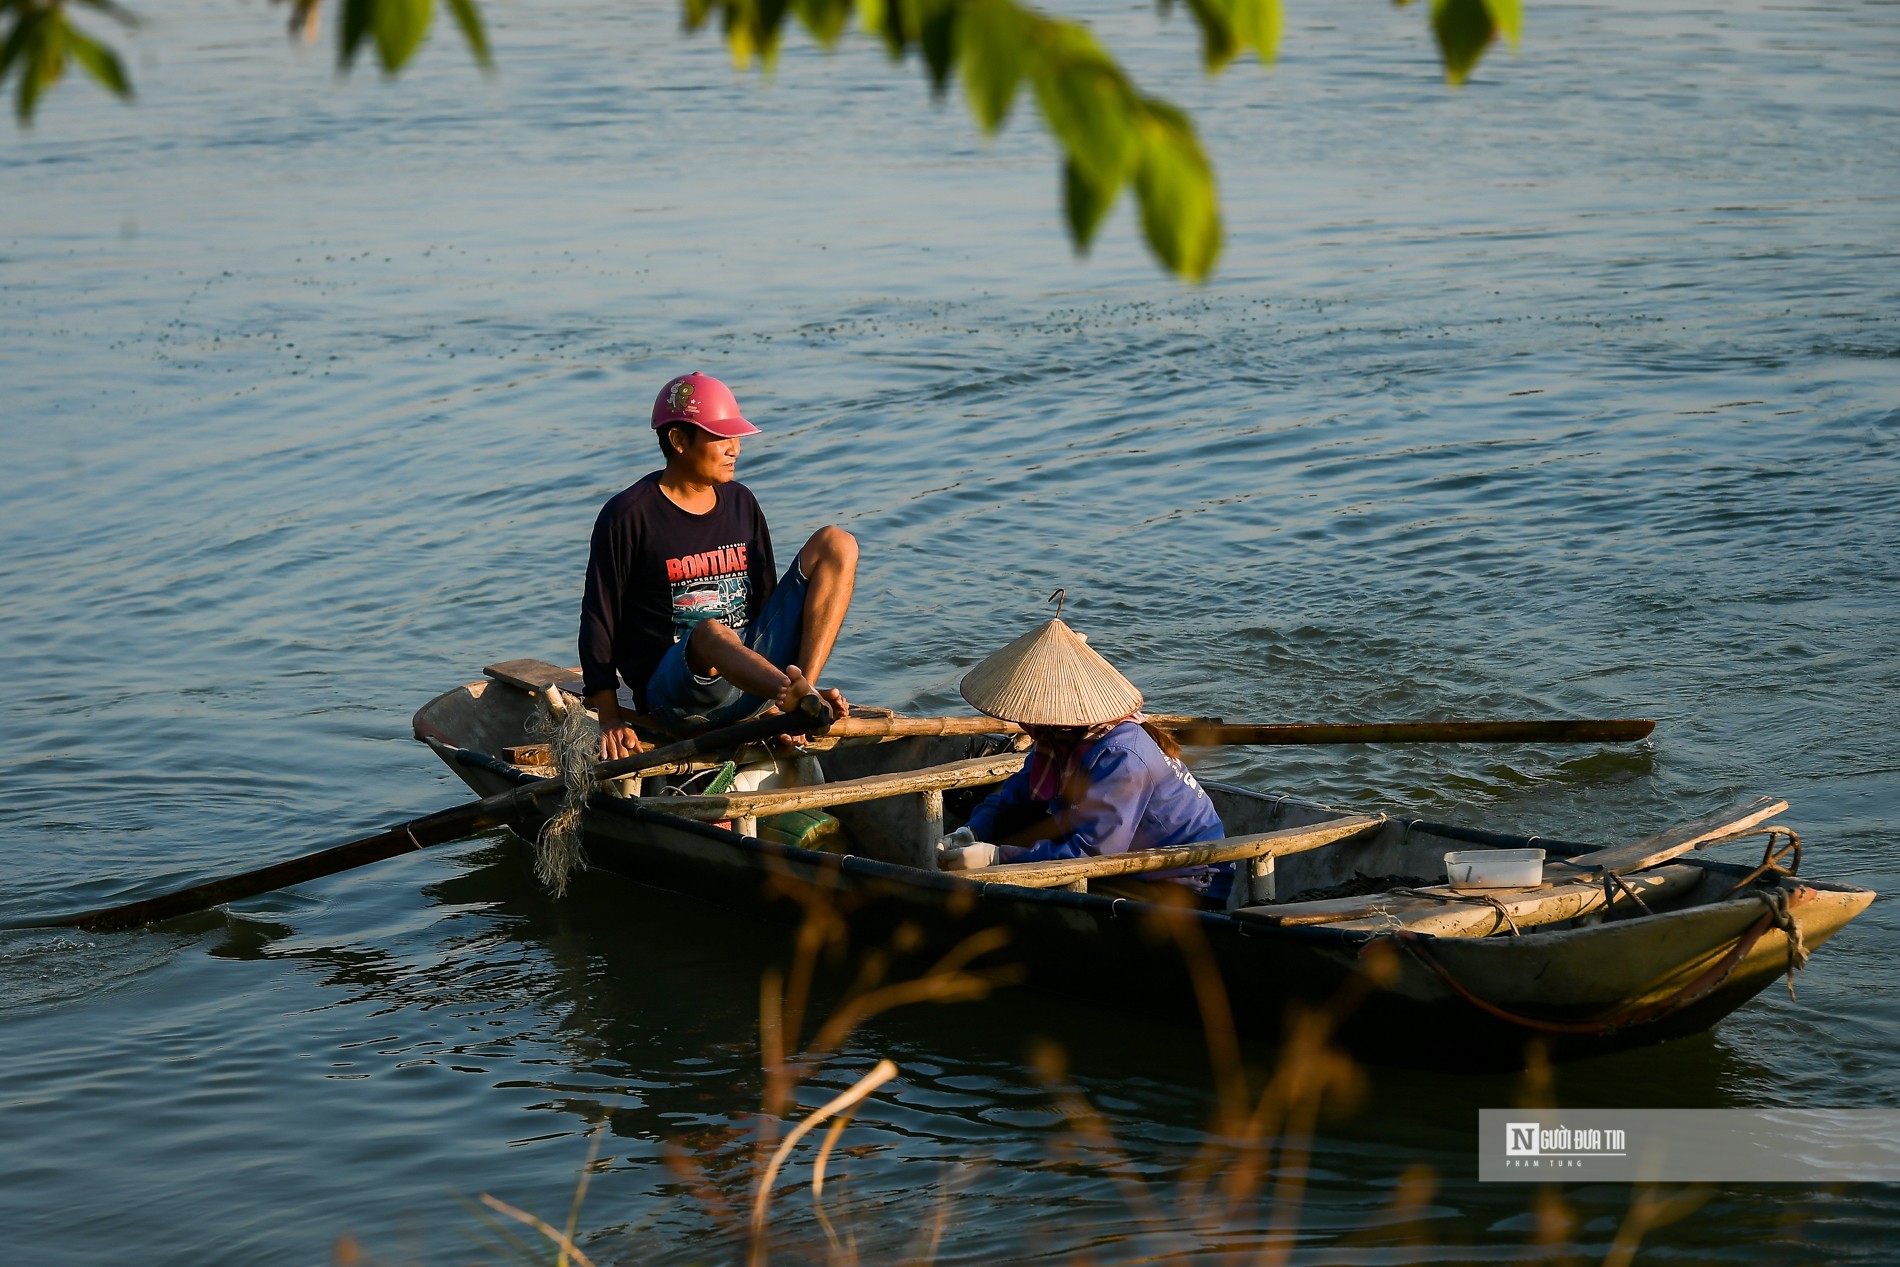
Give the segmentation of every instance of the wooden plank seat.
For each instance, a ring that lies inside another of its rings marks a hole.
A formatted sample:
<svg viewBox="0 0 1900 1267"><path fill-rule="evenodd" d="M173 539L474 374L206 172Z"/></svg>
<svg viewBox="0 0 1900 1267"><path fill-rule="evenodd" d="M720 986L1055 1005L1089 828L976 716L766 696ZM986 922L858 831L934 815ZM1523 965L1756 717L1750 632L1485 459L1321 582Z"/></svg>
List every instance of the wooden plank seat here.
<svg viewBox="0 0 1900 1267"><path fill-rule="evenodd" d="M564 668L539 659L521 658L484 666L483 673L492 679L534 695L552 687L576 701L583 700L582 670L578 666ZM617 697L623 714L633 725L643 740L653 738L672 739L684 737L684 733L636 710L631 692L623 685L618 687Z"/></svg>
<svg viewBox="0 0 1900 1267"><path fill-rule="evenodd" d="M1437 936L1482 937L1566 920L1606 908L1604 886L1597 880L1579 880L1563 883L1511 889L1461 889L1442 884L1400 892L1246 907L1234 912L1242 917L1285 926L1320 924L1356 931L1376 931L1395 928ZM1705 873L1698 867L1675 865L1631 875L1624 882L1648 903L1661 902L1692 889ZM1622 889L1615 889L1615 908L1624 910L1636 904Z"/></svg>
<svg viewBox="0 0 1900 1267"><path fill-rule="evenodd" d="M1657 864L1749 830L1788 807L1784 799L1756 796L1638 841L1546 862L1543 885L1512 889L1461 889L1448 885L1423 886L1409 891L1252 906L1236 911L1244 917L1282 925L1328 924L1355 930L1398 928L1441 936L1482 936L1571 919L1610 906L1634 906L1636 900L1612 882L1615 898L1605 898L1603 875L1612 871L1647 904L1676 896L1693 887L1702 875L1700 868Z"/></svg>
<svg viewBox="0 0 1900 1267"><path fill-rule="evenodd" d="M1610 870L1622 874L1641 871L1690 851L1748 831L1788 808L1787 800L1760 795L1671 828L1633 844L1614 846L1553 862L1549 868L1559 874Z"/></svg>

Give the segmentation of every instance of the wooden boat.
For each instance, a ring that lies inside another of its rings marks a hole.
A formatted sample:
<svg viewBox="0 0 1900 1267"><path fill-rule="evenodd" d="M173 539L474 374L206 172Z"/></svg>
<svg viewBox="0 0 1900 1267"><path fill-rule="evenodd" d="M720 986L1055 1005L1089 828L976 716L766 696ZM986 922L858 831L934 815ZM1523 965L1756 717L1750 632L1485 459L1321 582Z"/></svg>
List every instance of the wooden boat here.
<svg viewBox="0 0 1900 1267"><path fill-rule="evenodd" d="M1759 826L1786 804L1765 797L1632 844L1609 848L1340 810L1294 796L1207 784L1232 838L1134 855L944 874L930 865L935 839L1024 760L1019 735L952 733L821 740L823 784L713 796L659 795L653 779L591 795L582 821L589 867L774 919L798 919L797 887L829 886L863 945L894 937L923 950L944 949L985 928L1008 930L1001 956L1019 965L1030 985L1199 1024L1192 973L1217 972L1242 1033L1273 1036L1291 1004L1356 1000L1338 1033L1350 1048L1374 1060L1492 1069L1517 1065L1533 1040L1561 1059L1634 1046L1705 1030L1800 963L1875 898L1870 890L1795 876L1800 839L1785 828ZM541 694L575 671L515 660L432 700L414 716L414 732L482 796L521 786L548 771L517 763ZM1447 851L1542 847L1549 859L1538 887L1455 891L1438 880ZM758 838L759 816L822 806L844 825L849 851L829 853ZM1159 868L1234 860L1237 896L1226 909L1200 909L1182 886L1139 878ZM1696 847L1744 831L1765 836L1761 866L1687 856ZM959 719L915 719L914 729L951 729ZM1412 877L1366 893L1364 877Z"/></svg>

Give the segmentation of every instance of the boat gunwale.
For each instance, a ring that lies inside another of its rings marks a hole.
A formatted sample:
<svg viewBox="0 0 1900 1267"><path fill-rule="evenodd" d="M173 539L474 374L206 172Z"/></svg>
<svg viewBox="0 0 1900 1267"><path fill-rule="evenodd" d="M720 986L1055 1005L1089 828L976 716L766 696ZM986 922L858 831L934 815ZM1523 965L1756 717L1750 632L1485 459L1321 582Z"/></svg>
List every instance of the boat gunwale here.
<svg viewBox="0 0 1900 1267"><path fill-rule="evenodd" d="M1227 912L1160 904L1136 898L974 880L854 854L832 854L759 838L621 798L603 797L589 801L589 809L625 819L654 824L770 858L811 868L832 869L857 878L884 880L928 891L971 894L979 900L1103 912L1113 919L1154 911L1175 919L1186 913L1203 927L1241 936L1355 948L1394 936L1390 930L1339 928L1328 924L1280 925ZM1556 937L1588 934L1639 919L1650 921L1689 917L1755 901L1753 889L1724 898L1576 928L1554 927L1531 934L1543 946ZM534 781L536 776L487 753L427 737L423 741L443 759L474 766L518 785ZM1406 828L1457 839L1480 834L1501 847L1521 846L1534 840L1584 850L1593 846L1415 820L1399 820ZM1494 946L1500 954L1524 943L1520 936L1444 937L1414 932L1413 937L1467 947ZM1805 885L1822 891L1851 894L1874 892L1855 885L1788 875L1779 884ZM1680 861L1717 873L1745 876L1752 866L1690 856ZM1222 785L1258 797L1262 793Z"/></svg>

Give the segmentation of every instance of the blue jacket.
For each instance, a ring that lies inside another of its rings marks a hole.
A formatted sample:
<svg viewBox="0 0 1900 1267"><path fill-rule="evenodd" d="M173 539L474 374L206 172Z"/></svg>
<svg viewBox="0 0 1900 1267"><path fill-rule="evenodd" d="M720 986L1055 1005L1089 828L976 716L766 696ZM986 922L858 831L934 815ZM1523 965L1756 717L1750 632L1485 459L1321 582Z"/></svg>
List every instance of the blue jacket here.
<svg viewBox="0 0 1900 1267"><path fill-rule="evenodd" d="M1056 798L1038 807L1031 800L1027 764L973 811L968 824L976 839L990 841L1000 824L1006 832L1010 820L1039 809L1054 820L1058 834L1026 846L1000 845L1001 862L1039 861L1103 855L1222 838L1227 832L1208 796L1183 764L1167 757L1139 724L1128 721L1085 749L1076 774ZM1141 877L1179 880L1216 898L1223 897L1231 882L1232 864L1145 874Z"/></svg>

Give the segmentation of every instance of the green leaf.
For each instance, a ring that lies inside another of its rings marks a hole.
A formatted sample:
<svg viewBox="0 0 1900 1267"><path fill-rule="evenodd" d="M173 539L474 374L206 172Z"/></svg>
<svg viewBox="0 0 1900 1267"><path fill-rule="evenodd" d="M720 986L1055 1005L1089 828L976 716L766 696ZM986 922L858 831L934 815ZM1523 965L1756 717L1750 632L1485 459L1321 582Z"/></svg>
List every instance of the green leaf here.
<svg viewBox="0 0 1900 1267"><path fill-rule="evenodd" d="M744 0L743 6L749 25L749 37L763 62L769 66L774 62L780 44L785 16L788 11L790 0Z"/></svg>
<svg viewBox="0 0 1900 1267"><path fill-rule="evenodd" d="M66 39L73 57L95 80L122 99L130 99L133 95L132 88L119 59L114 52L69 24L66 30Z"/></svg>
<svg viewBox="0 0 1900 1267"><path fill-rule="evenodd" d="M67 28L62 9L41 11L21 47L22 64L19 69L20 81L16 98L16 112L21 122L30 122L42 93L58 81L65 69Z"/></svg>
<svg viewBox="0 0 1900 1267"><path fill-rule="evenodd" d="M713 11L721 12L723 31L734 66L743 69L757 62L769 69L775 61L782 26L790 0L687 0L688 27L695 29Z"/></svg>
<svg viewBox="0 0 1900 1267"><path fill-rule="evenodd" d="M1523 14L1521 0L1486 0L1486 6L1497 29L1501 31L1514 49L1520 45L1522 34Z"/></svg>
<svg viewBox="0 0 1900 1267"><path fill-rule="evenodd" d="M1142 102L1145 115L1140 127L1141 151L1133 176L1146 240L1164 265L1186 281L1204 281L1219 255L1223 233L1212 169L1186 116L1165 103L1151 99Z"/></svg>
<svg viewBox="0 0 1900 1267"><path fill-rule="evenodd" d="M908 38L900 0L856 0L860 20L866 31L883 39L891 58L900 58L907 46Z"/></svg>
<svg viewBox="0 0 1900 1267"><path fill-rule="evenodd" d="M493 64L482 17L475 0L445 0L477 64L485 69L491 68Z"/></svg>
<svg viewBox="0 0 1900 1267"><path fill-rule="evenodd" d="M44 11L21 6L13 25L0 45L0 81L4 80L7 71L29 43L34 39L39 24L44 18Z"/></svg>
<svg viewBox="0 0 1900 1267"><path fill-rule="evenodd" d="M433 15L433 0L372 0L372 26L380 62L385 73L393 76L410 60L425 38Z"/></svg>
<svg viewBox="0 0 1900 1267"><path fill-rule="evenodd" d="M1486 0L1433 0L1431 24L1438 43L1448 80L1455 85L1463 83L1475 67L1497 31Z"/></svg>
<svg viewBox="0 0 1900 1267"><path fill-rule="evenodd" d="M1117 188L1126 177L1134 158L1136 139L1133 126L1134 91L1122 74L1086 31L1072 24L1049 22L1042 27L1043 38L1034 45L1042 56L1032 62L1030 70L1040 109L1053 134L1089 180L1098 187Z"/></svg>
<svg viewBox="0 0 1900 1267"><path fill-rule="evenodd" d="M946 90L955 52L955 35L958 13L958 5L943 3L923 15L919 30L919 41L932 84L933 94L940 99Z"/></svg>
<svg viewBox="0 0 1900 1267"><path fill-rule="evenodd" d="M1281 25L1280 0L1187 0L1188 7L1201 32L1204 67L1210 73L1218 72L1242 52L1253 49L1264 66L1276 59Z"/></svg>
<svg viewBox="0 0 1900 1267"><path fill-rule="evenodd" d="M963 11L957 30L959 64L964 90L974 115L985 132L994 135L1008 116L1023 77L1029 24L1022 12L1009 0L970 0Z"/></svg>
<svg viewBox="0 0 1900 1267"><path fill-rule="evenodd" d="M1219 71L1239 52L1240 44L1235 32L1232 12L1233 0L1187 0L1188 7L1201 29L1204 67L1210 73Z"/></svg>
<svg viewBox="0 0 1900 1267"><path fill-rule="evenodd" d="M852 11L851 0L795 0L795 8L803 24L814 39L827 48L834 46L844 30Z"/></svg>
<svg viewBox="0 0 1900 1267"><path fill-rule="evenodd" d="M343 0L341 18L338 26L339 40L338 63L344 70L351 66L362 42L369 36L375 0Z"/></svg>
<svg viewBox="0 0 1900 1267"><path fill-rule="evenodd" d="M1103 189L1089 180L1072 160L1064 163L1065 209L1069 228L1078 254L1086 254L1096 232L1112 206L1120 187Z"/></svg>
<svg viewBox="0 0 1900 1267"><path fill-rule="evenodd" d="M1235 33L1241 47L1253 49L1263 66L1271 65L1276 59L1283 24L1281 0L1234 0L1233 15Z"/></svg>

